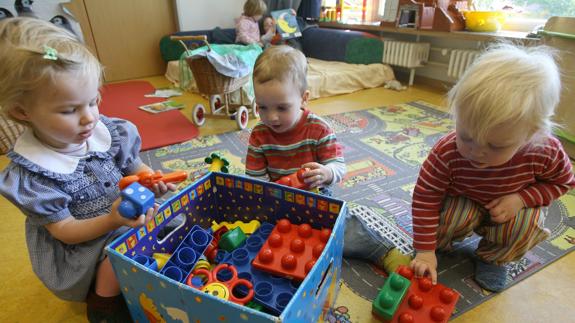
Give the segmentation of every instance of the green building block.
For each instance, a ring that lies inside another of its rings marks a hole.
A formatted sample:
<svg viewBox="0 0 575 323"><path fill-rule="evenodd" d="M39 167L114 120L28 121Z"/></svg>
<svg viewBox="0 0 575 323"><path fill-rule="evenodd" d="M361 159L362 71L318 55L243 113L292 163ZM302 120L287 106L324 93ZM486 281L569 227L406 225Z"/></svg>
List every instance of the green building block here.
<svg viewBox="0 0 575 323"><path fill-rule="evenodd" d="M256 311L264 312L264 309L262 305L253 301L249 301L245 306L246 306L253 309L258 310Z"/></svg>
<svg viewBox="0 0 575 323"><path fill-rule="evenodd" d="M393 317L398 307L401 303L410 286L411 281L396 273L391 273L385 282L378 295L374 300L372 304L372 312L384 320L391 320Z"/></svg>
<svg viewBox="0 0 575 323"><path fill-rule="evenodd" d="M246 236L239 226L232 230L228 231L221 236L218 245L222 249L230 252L238 247L246 240Z"/></svg>

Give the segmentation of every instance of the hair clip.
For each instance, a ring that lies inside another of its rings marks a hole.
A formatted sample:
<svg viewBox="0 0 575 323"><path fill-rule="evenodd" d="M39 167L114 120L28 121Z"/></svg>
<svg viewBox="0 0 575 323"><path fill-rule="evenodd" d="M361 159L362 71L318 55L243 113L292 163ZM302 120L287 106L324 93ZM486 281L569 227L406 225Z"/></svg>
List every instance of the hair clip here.
<svg viewBox="0 0 575 323"><path fill-rule="evenodd" d="M54 48L44 45L44 54L43 58L46 59L50 60L54 60L54 61L58 59L57 54L58 54L56 50Z"/></svg>

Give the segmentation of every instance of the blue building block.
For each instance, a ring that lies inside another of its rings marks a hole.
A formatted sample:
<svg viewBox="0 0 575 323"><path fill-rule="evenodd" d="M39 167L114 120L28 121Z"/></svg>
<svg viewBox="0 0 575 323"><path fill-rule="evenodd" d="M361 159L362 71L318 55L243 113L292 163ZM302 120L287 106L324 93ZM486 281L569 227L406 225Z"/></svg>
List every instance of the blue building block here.
<svg viewBox="0 0 575 323"><path fill-rule="evenodd" d="M118 208L119 213L123 216L127 218L135 218L142 214L145 214L149 208L153 208L155 199L154 193L145 187L141 185L137 182L134 182L126 188L121 192L122 200Z"/></svg>
<svg viewBox="0 0 575 323"><path fill-rule="evenodd" d="M258 270L251 265L252 260L256 257L259 251L273 229L274 225L270 223L262 223L260 227L251 235L247 239L243 244L231 252L218 252L217 260L221 263L226 263L236 266L238 273L238 277L251 281L254 287L254 301L262 305L271 313L279 316L297 290L299 284L289 279L272 275L266 272Z"/></svg>
<svg viewBox="0 0 575 323"><path fill-rule="evenodd" d="M209 232L196 225L194 225L186 236L173 253L160 272L166 276L174 280L185 283L189 274L212 240L212 236Z"/></svg>

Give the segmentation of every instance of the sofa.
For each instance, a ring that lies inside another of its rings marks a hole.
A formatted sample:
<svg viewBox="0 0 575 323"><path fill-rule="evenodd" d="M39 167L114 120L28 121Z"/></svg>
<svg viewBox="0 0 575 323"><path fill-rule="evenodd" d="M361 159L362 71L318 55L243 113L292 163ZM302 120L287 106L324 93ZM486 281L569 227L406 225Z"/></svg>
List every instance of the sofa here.
<svg viewBox="0 0 575 323"><path fill-rule="evenodd" d="M394 73L390 66L381 63L383 54L383 42L378 38L368 33L356 31L323 28L314 25L301 27L302 36L296 40L295 46L300 48L308 59L308 84L311 99L354 92L363 89L381 86L387 82L394 79ZM180 76L186 67L184 61L178 62L184 50L180 43L169 40L171 35L167 35L160 40L160 49L162 57L167 64L166 78L175 84L180 86ZM235 29L216 29L208 30L179 32L172 35L207 35L208 42L218 44L233 44L235 40ZM188 48L202 45L201 42L185 41ZM193 83L186 85L185 89L194 92L199 92Z"/></svg>

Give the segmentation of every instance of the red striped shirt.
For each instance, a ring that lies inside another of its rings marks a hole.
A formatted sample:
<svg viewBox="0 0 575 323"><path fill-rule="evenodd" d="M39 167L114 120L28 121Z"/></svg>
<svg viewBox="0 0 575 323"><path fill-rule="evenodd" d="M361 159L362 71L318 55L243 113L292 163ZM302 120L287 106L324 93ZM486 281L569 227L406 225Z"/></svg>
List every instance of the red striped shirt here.
<svg viewBox="0 0 575 323"><path fill-rule="evenodd" d="M497 198L517 192L521 197L526 207L546 206L575 186L575 181L570 160L557 139L552 137L547 138L544 144L534 144L521 149L505 164L498 166L481 169L475 167L456 150L456 135L453 131L438 141L422 165L413 195L412 210L414 238L414 246L416 250L434 250L436 246L436 237L440 213L445 195L456 196L464 196L482 205L486 204Z"/></svg>
<svg viewBox="0 0 575 323"><path fill-rule="evenodd" d="M335 133L325 121L316 115L305 109L298 124L292 129L284 133L276 133L261 122L254 127L250 136L246 161L246 174L255 177L268 175L273 182L283 176L294 173L304 164L308 162L317 162L325 165L332 162L344 162L342 150L336 139Z"/></svg>

